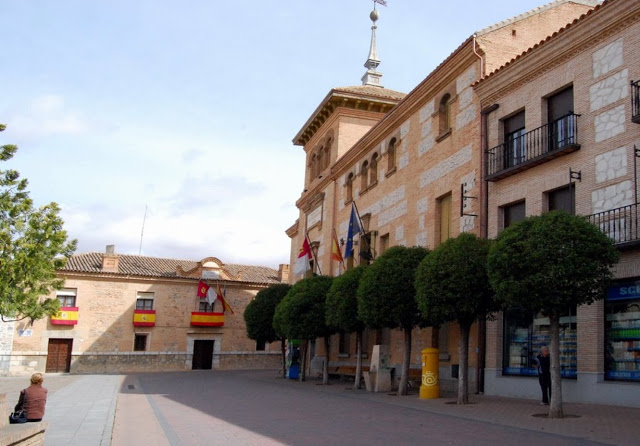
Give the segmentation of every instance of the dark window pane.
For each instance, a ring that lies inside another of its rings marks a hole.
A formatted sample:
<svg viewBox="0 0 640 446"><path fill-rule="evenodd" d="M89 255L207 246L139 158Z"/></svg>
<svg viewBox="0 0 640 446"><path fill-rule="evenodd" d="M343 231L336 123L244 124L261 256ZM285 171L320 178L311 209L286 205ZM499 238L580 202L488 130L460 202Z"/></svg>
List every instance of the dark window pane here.
<svg viewBox="0 0 640 446"><path fill-rule="evenodd" d="M503 208L504 212L504 228L506 228L513 224L518 222L522 220L526 217L526 211L525 202L524 201L506 206Z"/></svg>
<svg viewBox="0 0 640 446"><path fill-rule="evenodd" d="M549 211L556 210L561 210L571 214L575 214L575 188L567 186L563 188L552 191L548 193L548 203Z"/></svg>

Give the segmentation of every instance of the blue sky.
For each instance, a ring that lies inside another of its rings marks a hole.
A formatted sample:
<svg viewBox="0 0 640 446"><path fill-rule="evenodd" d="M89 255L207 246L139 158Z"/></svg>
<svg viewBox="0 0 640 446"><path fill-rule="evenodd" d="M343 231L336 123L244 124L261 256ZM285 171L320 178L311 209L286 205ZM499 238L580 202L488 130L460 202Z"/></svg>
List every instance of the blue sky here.
<svg viewBox="0 0 640 446"><path fill-rule="evenodd" d="M0 3L0 26L3 31L0 77L0 121L8 125L0 141L19 145L17 155L0 169L15 168L29 181L31 196L38 205L54 201L60 204L69 236L78 239L78 252L103 251L108 244L115 244L117 253L195 260L214 255L223 262L273 266L289 261L290 242L284 231L299 217L295 204L304 186L304 151L290 142L331 87L359 85L369 48L372 0L283 0L278 2L195 0L180 2L160 0L6 0ZM542 0L452 0L437 3L418 0L388 0L388 7L379 6L377 38L384 87L408 93L473 32L546 3ZM140 248L145 207L147 214Z"/></svg>

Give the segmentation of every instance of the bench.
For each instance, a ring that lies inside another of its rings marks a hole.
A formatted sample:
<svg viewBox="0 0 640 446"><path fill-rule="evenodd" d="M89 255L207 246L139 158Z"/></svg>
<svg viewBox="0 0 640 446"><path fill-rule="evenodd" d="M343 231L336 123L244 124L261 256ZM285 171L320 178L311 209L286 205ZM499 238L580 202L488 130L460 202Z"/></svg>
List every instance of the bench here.
<svg viewBox="0 0 640 446"><path fill-rule="evenodd" d="M356 372L356 366L355 365L351 366L343 366L329 367L329 373L330 377L338 378L342 379L355 378ZM369 371L369 366L362 365L362 373Z"/></svg>

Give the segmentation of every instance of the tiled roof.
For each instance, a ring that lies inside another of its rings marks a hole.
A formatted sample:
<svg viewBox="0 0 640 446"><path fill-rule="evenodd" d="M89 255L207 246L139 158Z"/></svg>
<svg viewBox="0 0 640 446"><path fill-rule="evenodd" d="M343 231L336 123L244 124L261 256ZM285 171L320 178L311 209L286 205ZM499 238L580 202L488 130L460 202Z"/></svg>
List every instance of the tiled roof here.
<svg viewBox="0 0 640 446"><path fill-rule="evenodd" d="M385 88L373 86L349 86L345 87L337 87L332 90L338 93L342 92L351 94L368 96L382 98L397 100L400 100L406 96L406 94L401 92Z"/></svg>
<svg viewBox="0 0 640 446"><path fill-rule="evenodd" d="M592 9L583 14L554 33L510 60L487 75L483 78L475 82L473 86L477 85L484 82L488 79L508 66L539 47L549 41L556 38L559 35L565 32L569 29L606 5L608 5L613 0L605 0L601 2L596 1L596 6ZM574 0L572 2L583 4L590 4L591 2L587 0L580 1Z"/></svg>
<svg viewBox="0 0 640 446"><path fill-rule="evenodd" d="M595 7L602 2L599 0L556 0L549 3L542 5L531 10L495 24L476 32L476 35L481 35L486 33L503 27L517 22L528 17L535 15L541 12L558 6L565 3L574 3L588 6Z"/></svg>
<svg viewBox="0 0 640 446"><path fill-rule="evenodd" d="M59 271L68 272L137 276L146 277L169 278L188 278L177 273L179 266L183 271L188 271L198 266L199 262L195 261L158 258L132 255L118 254L118 273L111 273L102 271L102 253L96 252L74 254L68 261L66 266ZM222 264L221 269L231 277L230 281L266 284L279 283L277 270L268 267L233 264Z"/></svg>

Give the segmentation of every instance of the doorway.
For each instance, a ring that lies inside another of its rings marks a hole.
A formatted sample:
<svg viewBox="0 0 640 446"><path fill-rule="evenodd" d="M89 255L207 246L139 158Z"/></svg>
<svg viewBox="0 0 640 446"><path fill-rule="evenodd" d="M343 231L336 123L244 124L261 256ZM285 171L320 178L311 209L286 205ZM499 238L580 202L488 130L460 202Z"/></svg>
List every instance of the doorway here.
<svg viewBox="0 0 640 446"><path fill-rule="evenodd" d="M192 365L192 370L212 370L213 353L214 345L214 340L195 340L194 345Z"/></svg>
<svg viewBox="0 0 640 446"><path fill-rule="evenodd" d="M47 359L45 372L50 373L66 373L70 372L71 356L73 339L49 339Z"/></svg>

